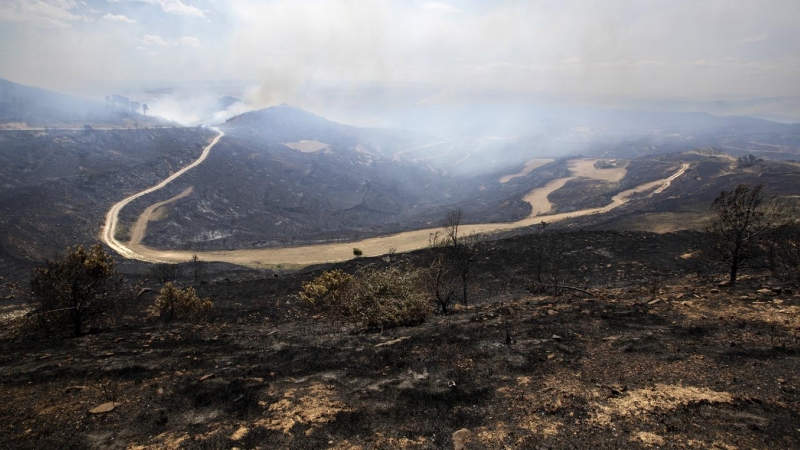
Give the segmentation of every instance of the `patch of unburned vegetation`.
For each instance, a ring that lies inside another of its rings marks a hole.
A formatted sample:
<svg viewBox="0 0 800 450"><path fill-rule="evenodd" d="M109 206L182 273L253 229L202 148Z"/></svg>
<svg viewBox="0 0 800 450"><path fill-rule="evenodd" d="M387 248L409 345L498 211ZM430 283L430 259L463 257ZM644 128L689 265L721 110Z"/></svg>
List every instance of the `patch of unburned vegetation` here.
<svg viewBox="0 0 800 450"><path fill-rule="evenodd" d="M592 419L594 423L605 426L611 425L613 421L612 417L618 417L637 416L659 410L673 410L677 408L701 402L715 403L733 403L733 396L727 392L719 392L707 388L664 384L657 384L653 387L634 390L621 397L612 399L605 405L598 405Z"/></svg>

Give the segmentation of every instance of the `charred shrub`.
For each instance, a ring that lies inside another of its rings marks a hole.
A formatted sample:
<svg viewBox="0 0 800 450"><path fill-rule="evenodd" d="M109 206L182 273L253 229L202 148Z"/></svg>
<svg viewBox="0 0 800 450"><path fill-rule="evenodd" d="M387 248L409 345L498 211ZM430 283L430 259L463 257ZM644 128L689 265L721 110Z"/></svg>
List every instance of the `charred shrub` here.
<svg viewBox="0 0 800 450"><path fill-rule="evenodd" d="M168 282L160 291L153 308L156 315L166 321L181 320L193 322L201 322L210 320L213 315L213 304L210 298L201 299L196 293L193 287L188 287L183 289L179 288Z"/></svg>
<svg viewBox="0 0 800 450"><path fill-rule="evenodd" d="M353 276L337 270L325 272L314 280L303 283L299 298L312 308L333 320L347 322L357 331L415 324L423 322L431 313L430 303L424 287L422 272L405 264L400 264L382 268L367 266Z"/></svg>
<svg viewBox="0 0 800 450"><path fill-rule="evenodd" d="M33 308L38 325L48 334L52 332L71 328L74 336L81 335L85 324L94 326L116 320L133 301L137 297L116 269L115 261L98 243L87 250L82 246L77 246L71 249L63 256L57 255L50 259L45 259L41 265L33 270L30 280L30 293L28 299Z"/></svg>

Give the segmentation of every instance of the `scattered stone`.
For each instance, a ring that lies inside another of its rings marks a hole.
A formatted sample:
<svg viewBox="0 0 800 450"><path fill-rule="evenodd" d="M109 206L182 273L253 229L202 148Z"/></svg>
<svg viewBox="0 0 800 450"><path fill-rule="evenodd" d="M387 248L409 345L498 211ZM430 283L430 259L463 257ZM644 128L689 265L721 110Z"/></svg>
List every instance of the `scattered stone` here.
<svg viewBox="0 0 800 450"><path fill-rule="evenodd" d="M216 374L212 373L202 376L199 380L200 382L207 381L205 380L211 379L216 377Z"/></svg>
<svg viewBox="0 0 800 450"><path fill-rule="evenodd" d="M43 360L48 359L52 357L52 354L47 353L38 358L39 360Z"/></svg>
<svg viewBox="0 0 800 450"><path fill-rule="evenodd" d="M554 315L558 314L558 312L554 310L550 309L551 310L547 310L547 314L552 316L553 315Z"/></svg>
<svg viewBox="0 0 800 450"><path fill-rule="evenodd" d="M730 281L725 281L720 283L719 282L718 287L722 288L731 286L730 285Z"/></svg>
<svg viewBox="0 0 800 450"><path fill-rule="evenodd" d="M247 434L249 431L248 427L241 426L230 436L230 440L235 441L239 441L243 439Z"/></svg>
<svg viewBox="0 0 800 450"><path fill-rule="evenodd" d="M65 393L69 394L69 393L77 391L81 391L88 388L88 386L78 385L74 385L76 386L70 386L65 389Z"/></svg>
<svg viewBox="0 0 800 450"><path fill-rule="evenodd" d="M591 315L591 311L587 309L581 311L581 315L587 316Z"/></svg>
<svg viewBox="0 0 800 450"><path fill-rule="evenodd" d="M650 301L646 304L651 305L651 306L661 302L662 300L661 298L657 298L655 299Z"/></svg>
<svg viewBox="0 0 800 450"><path fill-rule="evenodd" d="M375 345L376 348L390 346L401 342L410 338L410 336L405 336L399 338L381 343Z"/></svg>
<svg viewBox="0 0 800 450"><path fill-rule="evenodd" d="M770 290L777 295L780 295L782 292L782 288L780 287L774 287L776 288L771 288Z"/></svg>
<svg viewBox="0 0 800 450"><path fill-rule="evenodd" d="M560 342L562 339L562 337L556 334L553 334L550 339L554 341Z"/></svg>
<svg viewBox="0 0 800 450"><path fill-rule="evenodd" d="M164 391L163 387L159 387L157 390L157 394L159 395L163 395L164 393Z"/></svg>
<svg viewBox="0 0 800 450"><path fill-rule="evenodd" d="M94 408L89 411L90 414L97 414L106 413L114 410L121 403L112 402L108 402L98 406Z"/></svg>
<svg viewBox="0 0 800 450"><path fill-rule="evenodd" d="M456 431L452 434L452 438L454 446L454 450L465 450L466 440L471 437L472 433L469 429L463 428Z"/></svg>
<svg viewBox="0 0 800 450"><path fill-rule="evenodd" d="M764 288L756 291L756 293L762 296L772 296L777 295L772 289L768 289Z"/></svg>

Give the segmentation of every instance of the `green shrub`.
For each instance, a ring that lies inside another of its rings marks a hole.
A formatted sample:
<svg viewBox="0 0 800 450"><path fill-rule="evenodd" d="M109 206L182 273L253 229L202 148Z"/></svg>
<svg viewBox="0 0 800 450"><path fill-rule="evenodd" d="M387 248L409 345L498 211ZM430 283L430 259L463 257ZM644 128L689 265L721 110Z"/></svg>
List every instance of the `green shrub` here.
<svg viewBox="0 0 800 450"><path fill-rule="evenodd" d="M353 248L353 253L356 258L360 257L363 255L363 251L361 249L357 248Z"/></svg>
<svg viewBox="0 0 800 450"><path fill-rule="evenodd" d="M432 311L429 299L425 290L421 271L404 264L384 268L366 267L355 275L350 275L338 270L325 272L311 282L303 283L303 289L299 294L300 299L310 306L333 320L348 322L356 331L397 326L411 325L424 322Z"/></svg>
<svg viewBox="0 0 800 450"><path fill-rule="evenodd" d="M157 316L169 322L177 319L195 322L208 321L213 315L213 304L210 298L201 299L196 293L193 287L188 287L183 289L179 288L168 282L164 286L155 300L154 311Z"/></svg>

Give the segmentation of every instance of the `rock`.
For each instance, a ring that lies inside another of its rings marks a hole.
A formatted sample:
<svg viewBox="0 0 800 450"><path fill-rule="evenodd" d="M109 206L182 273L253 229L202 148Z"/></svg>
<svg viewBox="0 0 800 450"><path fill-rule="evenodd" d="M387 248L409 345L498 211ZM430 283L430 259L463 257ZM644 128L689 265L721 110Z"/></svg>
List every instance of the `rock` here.
<svg viewBox="0 0 800 450"><path fill-rule="evenodd" d="M764 288L756 291L756 293L762 296L772 296L777 295L772 289L768 289Z"/></svg>
<svg viewBox="0 0 800 450"><path fill-rule="evenodd" d="M774 287L776 288L771 288L770 290L777 295L780 295L782 292L782 288L780 287Z"/></svg>
<svg viewBox="0 0 800 450"><path fill-rule="evenodd" d="M553 334L550 339L554 341L560 342L562 339L562 337L556 334Z"/></svg>
<svg viewBox="0 0 800 450"><path fill-rule="evenodd" d="M553 315L557 315L558 313L557 311L550 309L551 310L547 310L547 314L552 316Z"/></svg>
<svg viewBox="0 0 800 450"><path fill-rule="evenodd" d="M470 438L473 432L465 428L463 428L456 431L452 434L452 438L454 446L454 450L464 450L465 448L466 440Z"/></svg>
<svg viewBox="0 0 800 450"><path fill-rule="evenodd" d="M230 440L234 441L238 441L243 439L247 434L249 431L248 427L241 426L230 436Z"/></svg>
<svg viewBox="0 0 800 450"><path fill-rule="evenodd" d="M587 309L581 311L581 315L587 316L591 315L591 311Z"/></svg>
<svg viewBox="0 0 800 450"><path fill-rule="evenodd" d="M715 288L710 290L710 293L715 294L719 293L720 292L719 289L718 289Z"/></svg>
<svg viewBox="0 0 800 450"><path fill-rule="evenodd" d="M651 306L661 302L662 300L661 298L657 298L655 299L650 301L646 304L651 305Z"/></svg>
<svg viewBox="0 0 800 450"><path fill-rule="evenodd" d="M88 388L87 386L77 385L73 386L70 386L65 389L65 393L69 393L77 391L80 391Z"/></svg>
<svg viewBox="0 0 800 450"><path fill-rule="evenodd" d="M120 405L120 403L112 402L108 402L98 406L94 408L89 411L90 414L98 414L110 412Z"/></svg>
<svg viewBox="0 0 800 450"><path fill-rule="evenodd" d="M725 281L720 283L719 282L718 287L722 288L731 286L730 285L730 281Z"/></svg>
<svg viewBox="0 0 800 450"><path fill-rule="evenodd" d="M396 339L377 344L374 346L377 348L390 346L401 342L410 338L410 336L405 336Z"/></svg>
<svg viewBox="0 0 800 450"><path fill-rule="evenodd" d="M203 376L198 380L201 382L210 379L214 378L217 376L213 373L211 373Z"/></svg>

